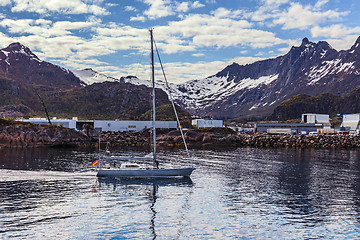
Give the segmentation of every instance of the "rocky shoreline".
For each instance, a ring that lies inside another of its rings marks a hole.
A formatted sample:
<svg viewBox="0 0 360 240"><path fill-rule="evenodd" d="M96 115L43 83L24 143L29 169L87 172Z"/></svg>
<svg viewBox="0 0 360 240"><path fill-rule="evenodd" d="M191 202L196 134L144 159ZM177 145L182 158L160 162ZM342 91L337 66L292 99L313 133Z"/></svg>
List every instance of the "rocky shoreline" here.
<svg viewBox="0 0 360 240"><path fill-rule="evenodd" d="M86 135L90 132L82 131L78 131L71 129L61 127L53 126L40 126L32 124L9 124L3 121L0 124L0 147L68 147L82 147L94 145L95 141L93 137L89 135Z"/></svg>
<svg viewBox="0 0 360 240"><path fill-rule="evenodd" d="M338 135L320 135L316 136L302 135L247 135L243 134L239 135L230 130L222 128L217 129L203 130L188 130L184 133L187 144L189 148L214 148L237 147L290 148L334 148L345 149L360 148L360 136ZM53 126L39 126L31 124L0 124L0 147L74 147L97 146L98 142L98 136L94 130L87 128L81 132L66 128ZM142 132L105 132L101 133L100 140L103 142L109 142L110 146L129 147L141 147L150 146L152 140L149 132L146 131ZM157 138L158 145L164 147L183 147L183 141L179 131L159 131Z"/></svg>
<svg viewBox="0 0 360 240"><path fill-rule="evenodd" d="M352 148L360 148L360 136L338 135L320 135L316 136L302 135L253 135L243 134L239 135L235 133L221 132L201 132L189 130L184 134L188 147L193 148L210 147L214 148L225 147L254 147L275 148L279 147L292 148L343 148L347 149ZM126 146L148 146L150 143L150 134L146 132L119 132L117 133L105 133L101 136L102 141L108 141L111 145ZM170 131L170 132L159 134L157 138L157 142L159 146L168 147L183 147L183 141L179 132L180 131Z"/></svg>
<svg viewBox="0 0 360 240"><path fill-rule="evenodd" d="M344 149L353 148L360 148L360 136L338 135L320 135L316 136L302 135L253 135L242 134L240 135L234 134L226 134L228 135L200 133L190 131L185 133L185 139L190 147L202 146L223 147L227 146L232 147L256 147L275 148L279 147L296 148L346 148ZM183 143L180 135L175 136L170 133L159 138L159 143L164 145L173 146L181 145Z"/></svg>

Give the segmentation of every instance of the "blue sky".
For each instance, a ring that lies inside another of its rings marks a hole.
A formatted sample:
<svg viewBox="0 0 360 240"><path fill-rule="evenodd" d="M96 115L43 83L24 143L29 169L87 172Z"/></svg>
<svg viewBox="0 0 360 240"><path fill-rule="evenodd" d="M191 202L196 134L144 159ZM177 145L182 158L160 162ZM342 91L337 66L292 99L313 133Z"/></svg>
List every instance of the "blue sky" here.
<svg viewBox="0 0 360 240"><path fill-rule="evenodd" d="M325 40L338 50L350 48L360 34L360 0L320 0L316 1L274 0L200 0L196 1L144 0L0 0L0 47L4 48L13 42L19 42L27 46L40 58L69 69L92 68L97 71L116 78L129 75L135 75L143 79L149 79L149 39L148 28L154 28L154 36L160 51L169 81L179 83L184 81L204 78L214 74L233 62L244 64L285 54L294 45L299 45L304 36L315 42Z"/></svg>

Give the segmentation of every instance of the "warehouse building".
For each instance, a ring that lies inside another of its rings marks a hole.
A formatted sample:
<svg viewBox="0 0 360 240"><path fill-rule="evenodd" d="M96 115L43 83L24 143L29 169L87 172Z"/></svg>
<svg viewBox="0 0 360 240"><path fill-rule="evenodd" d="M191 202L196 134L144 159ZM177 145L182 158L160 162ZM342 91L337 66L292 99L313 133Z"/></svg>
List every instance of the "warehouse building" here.
<svg viewBox="0 0 360 240"><path fill-rule="evenodd" d="M141 131L152 128L154 122L150 121L131 121L109 120L94 120L94 126L95 130L100 131ZM154 126L158 129L177 129L177 122L175 121L156 121Z"/></svg>
<svg viewBox="0 0 360 240"><path fill-rule="evenodd" d="M328 114L320 114L308 113L304 113L306 114L302 114L302 123L317 123L326 124L330 125L330 118Z"/></svg>
<svg viewBox="0 0 360 240"><path fill-rule="evenodd" d="M261 133L276 134L300 134L321 133L333 133L335 132L333 128L330 128L330 119L329 115L325 114L320 114L306 113L302 115L302 123L257 123L255 126L255 132Z"/></svg>
<svg viewBox="0 0 360 240"><path fill-rule="evenodd" d="M320 129L323 129L324 124L316 123L256 123L255 126L255 132L258 133L279 134L308 134L312 132L317 132L319 128Z"/></svg>
<svg viewBox="0 0 360 240"><path fill-rule="evenodd" d="M71 119L60 119L54 118L50 119L52 124L58 126L62 126L68 128L79 130L82 130L85 124L92 126L95 130L100 131L140 131L152 128L154 122L150 121L131 121L109 120L79 120L75 117ZM156 121L155 124L157 129L177 129L177 121ZM31 118L27 119L21 118L16 120L20 121L27 122L35 124L44 125L49 125L49 122L47 118Z"/></svg>
<svg viewBox="0 0 360 240"><path fill-rule="evenodd" d="M219 127L223 127L223 120L219 120L203 119L195 119L193 120L192 121L192 125L193 125L198 128L202 128Z"/></svg>
<svg viewBox="0 0 360 240"><path fill-rule="evenodd" d="M342 117L342 121L343 119L341 126L344 130L352 131L358 133L359 133L360 123L360 113L356 113L358 114L343 114Z"/></svg>

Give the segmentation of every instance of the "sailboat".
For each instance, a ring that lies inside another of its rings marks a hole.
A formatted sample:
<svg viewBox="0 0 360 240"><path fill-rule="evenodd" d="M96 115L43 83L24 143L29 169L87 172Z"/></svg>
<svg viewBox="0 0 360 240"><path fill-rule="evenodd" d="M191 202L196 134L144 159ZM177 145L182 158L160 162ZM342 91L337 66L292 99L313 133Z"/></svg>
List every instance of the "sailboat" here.
<svg viewBox="0 0 360 240"><path fill-rule="evenodd" d="M152 91L152 102L153 114L152 118L153 124L153 156L152 158L153 162L152 167L148 168L143 167L135 163L125 163L121 164L120 168L99 169L97 175L100 178L104 177L109 178L170 178L189 177L195 168L190 167L186 168L159 168L159 162L157 161L156 148L156 132L155 123L156 119L155 110L155 84L154 61L154 47L153 30L150 28L151 56L151 69ZM185 146L187 151L187 148L184 136L181 129L180 124L173 101L172 102L173 106L177 120Z"/></svg>

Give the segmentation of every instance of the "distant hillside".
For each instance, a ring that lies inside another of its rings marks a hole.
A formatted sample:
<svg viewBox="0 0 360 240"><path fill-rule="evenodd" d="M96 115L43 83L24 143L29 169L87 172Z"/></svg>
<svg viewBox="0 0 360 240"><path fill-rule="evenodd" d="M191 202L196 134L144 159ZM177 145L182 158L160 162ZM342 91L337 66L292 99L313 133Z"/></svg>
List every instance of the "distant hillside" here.
<svg viewBox="0 0 360 240"><path fill-rule="evenodd" d="M23 84L32 84L63 88L69 89L81 87L81 80L68 70L45 61L40 60L29 48L19 43L13 43L6 48L0 49L0 73L4 76Z"/></svg>
<svg viewBox="0 0 360 240"><path fill-rule="evenodd" d="M15 43L6 48L0 50L0 118L13 118L20 115L33 116L45 116L45 112L41 101L37 94L42 98L51 117L71 117L75 116L88 119L139 119L144 117L143 115L152 108L151 103L151 99L152 89L144 85L136 85L112 79L88 69L82 72L84 76L101 79L101 81L108 79L113 82L107 81L86 86L86 83L82 81L71 72L58 66L46 62L41 60L26 47L18 43ZM160 89L156 89L156 103L161 113L161 106L170 104L167 94Z"/></svg>
<svg viewBox="0 0 360 240"><path fill-rule="evenodd" d="M318 113L329 114L332 116L339 114L360 113L360 87L347 94L344 96L334 95L336 94L325 93L315 97L303 94L294 96L284 101L278 106L274 110L272 114L266 120L280 120L282 121L290 119L295 119L300 118L302 113Z"/></svg>
<svg viewBox="0 0 360 240"><path fill-rule="evenodd" d="M45 100L49 112L51 116L67 117L78 116L89 119L139 119L142 114L151 109L151 89L145 86L136 86L128 83L110 82L106 82L102 83L98 83L83 87L82 88L58 92L59 91L40 90ZM157 88L156 93L157 99L156 104L159 106L169 103L166 93Z"/></svg>

